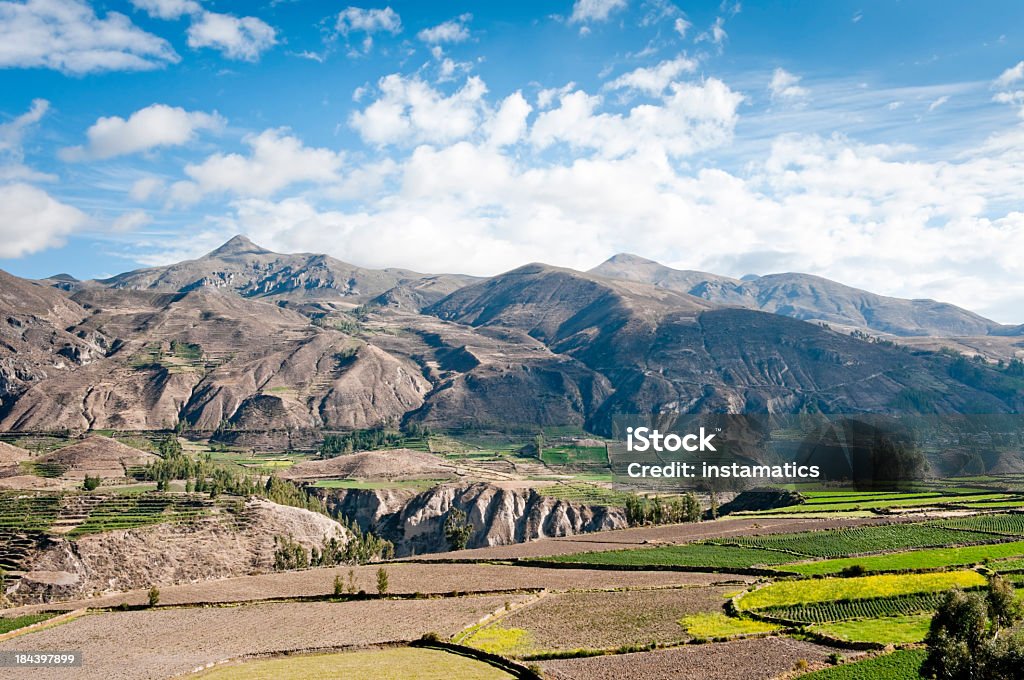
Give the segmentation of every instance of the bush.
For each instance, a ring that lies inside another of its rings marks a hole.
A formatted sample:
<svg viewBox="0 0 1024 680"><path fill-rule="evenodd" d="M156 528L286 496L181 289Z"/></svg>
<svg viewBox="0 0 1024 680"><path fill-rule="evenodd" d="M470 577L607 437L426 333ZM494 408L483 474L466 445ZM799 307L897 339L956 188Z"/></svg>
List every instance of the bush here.
<svg viewBox="0 0 1024 680"><path fill-rule="evenodd" d="M454 551L465 549L474 530L473 525L468 521L466 513L461 509L453 507L449 512L444 525L445 536L448 542L450 549Z"/></svg>
<svg viewBox="0 0 1024 680"><path fill-rule="evenodd" d="M94 476L86 475L83 482L82 488L86 491L93 491L99 487L102 482L102 478L98 476Z"/></svg>
<svg viewBox="0 0 1024 680"><path fill-rule="evenodd" d="M159 603L160 597L160 591L158 587L154 585L150 589L148 593L148 605L151 607L155 607Z"/></svg>

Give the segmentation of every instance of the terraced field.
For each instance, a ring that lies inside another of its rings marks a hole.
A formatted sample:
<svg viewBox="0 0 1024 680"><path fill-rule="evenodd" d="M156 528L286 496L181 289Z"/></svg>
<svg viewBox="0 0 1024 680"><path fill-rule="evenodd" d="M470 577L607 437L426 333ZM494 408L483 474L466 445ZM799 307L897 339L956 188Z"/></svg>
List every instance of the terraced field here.
<svg viewBox="0 0 1024 680"><path fill-rule="evenodd" d="M993 543L1002 539L991 534L972 530L968 527L948 528L944 525L932 524L905 524L850 528L821 532L808 532L785 535L740 536L709 540L720 545L733 545L782 551L812 557L833 558L904 549L987 543Z"/></svg>
<svg viewBox="0 0 1024 680"><path fill-rule="evenodd" d="M762 615L783 621L799 624L815 624L850 620L897 616L933 611L938 608L944 596L943 592L928 592L895 597L833 602L765 608L757 612Z"/></svg>
<svg viewBox="0 0 1024 680"><path fill-rule="evenodd" d="M886 572L937 569L954 566L974 565L985 561L1024 556L1024 540L1005 543L960 547L938 548L861 557L835 559L808 563L789 564L780 568L788 572L793 572L808 576L837 574L854 567L859 567L868 572Z"/></svg>
<svg viewBox="0 0 1024 680"><path fill-rule="evenodd" d="M923 650L909 650L907 651L898 651L849 664L845 664L801 676L801 680L920 680L921 676L919 670L927 653Z"/></svg>
<svg viewBox="0 0 1024 680"><path fill-rule="evenodd" d="M974 571L955 571L920 574L888 574L851 578L830 578L775 582L746 594L736 600L737 607L742 610L755 610L816 603L891 597L921 593L937 593L956 588L968 588L984 586L987 582L984 576Z"/></svg>
<svg viewBox="0 0 1024 680"><path fill-rule="evenodd" d="M930 526L949 528L966 531L981 532L987 532L1011 536L1024 536L1024 513L1003 513L999 514L983 514L939 520L930 522Z"/></svg>
<svg viewBox="0 0 1024 680"><path fill-rule="evenodd" d="M628 567L686 567L708 569L741 569L764 565L778 565L798 559L793 554L757 548L707 543L689 543L691 544L611 551L606 551L554 556L545 559L552 562L569 563L585 565L604 565Z"/></svg>
<svg viewBox="0 0 1024 680"><path fill-rule="evenodd" d="M838 640L857 643L871 643L883 645L892 644L908 644L921 642L928 632L932 616L931 612L903 616L863 619L815 625L809 628L813 632L822 634Z"/></svg>

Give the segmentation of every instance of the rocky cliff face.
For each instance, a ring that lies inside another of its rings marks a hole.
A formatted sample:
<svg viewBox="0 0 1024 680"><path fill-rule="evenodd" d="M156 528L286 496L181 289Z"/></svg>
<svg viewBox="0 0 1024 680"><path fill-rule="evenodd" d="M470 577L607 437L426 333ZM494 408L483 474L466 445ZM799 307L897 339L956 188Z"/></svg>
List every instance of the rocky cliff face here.
<svg viewBox="0 0 1024 680"><path fill-rule="evenodd" d="M453 509L462 509L473 528L467 547L472 548L519 543L543 537L563 536L626 527L625 513L619 508L581 505L543 496L531 489L510 489L484 483L468 485L443 485L421 493L397 490L320 490L330 507L357 521L363 530L369 530L395 544L396 555L401 556L448 551L449 547L444 530L445 522Z"/></svg>
<svg viewBox="0 0 1024 680"><path fill-rule="evenodd" d="M287 537L307 548L321 549L325 540L333 537L345 544L351 534L337 522L321 514L252 498L238 517L211 516L192 524L161 524L146 528L112 531L81 537L73 541L58 537L50 539L33 561L30 569L6 595L14 603L30 603L75 599L110 592L192 582L272 571L274 567L275 537Z"/></svg>

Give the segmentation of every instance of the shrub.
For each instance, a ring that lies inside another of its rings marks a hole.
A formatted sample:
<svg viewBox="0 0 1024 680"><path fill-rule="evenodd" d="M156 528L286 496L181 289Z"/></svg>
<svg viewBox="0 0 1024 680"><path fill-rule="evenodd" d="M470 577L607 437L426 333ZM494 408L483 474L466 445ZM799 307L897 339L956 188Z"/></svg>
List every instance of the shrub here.
<svg viewBox="0 0 1024 680"><path fill-rule="evenodd" d="M160 598L160 592L159 588L155 585L153 585L148 592L148 605L152 607L156 606L159 602Z"/></svg>
<svg viewBox="0 0 1024 680"><path fill-rule="evenodd" d="M86 491L92 491L96 489L100 486L102 482L102 478L98 476L94 476L86 475L83 481L82 489Z"/></svg>

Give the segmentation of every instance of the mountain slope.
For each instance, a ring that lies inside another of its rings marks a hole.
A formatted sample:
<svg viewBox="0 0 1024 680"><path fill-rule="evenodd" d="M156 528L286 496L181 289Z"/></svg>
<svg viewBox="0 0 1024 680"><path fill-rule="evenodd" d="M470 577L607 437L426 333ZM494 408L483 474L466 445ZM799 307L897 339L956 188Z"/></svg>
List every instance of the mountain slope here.
<svg viewBox="0 0 1024 680"><path fill-rule="evenodd" d="M745 307L810 321L817 321L899 336L968 336L985 335L1003 328L1000 324L953 305L929 300L909 300L878 295L813 275L794 273L776 274L739 280L701 272L676 270L634 255L620 253L593 269L589 273L612 278L642 282L696 296L717 304Z"/></svg>
<svg viewBox="0 0 1024 680"><path fill-rule="evenodd" d="M555 354L571 357L607 378L614 391L589 418L590 427L607 432L612 414L669 410L685 412L800 412L805 410L831 412L886 411L900 409L908 393L917 395L928 410L939 412L1002 412L1021 409L1023 396L998 373L981 367L968 385L953 376L953 359L937 355L915 355L899 348L868 342L784 316L735 308L716 308L705 301L645 284L627 283L533 264L461 289L427 310L441 318L482 329L507 328L525 331L542 341Z"/></svg>
<svg viewBox="0 0 1024 680"><path fill-rule="evenodd" d="M185 292L206 287L233 291L245 297L276 297L297 300L322 297L341 297L364 298L380 294L403 283L424 278L423 274L401 269L374 270L358 267L325 255L313 254L278 254L258 246L239 234L217 249L198 259L171 265L137 270L99 281L108 287L158 291Z"/></svg>

